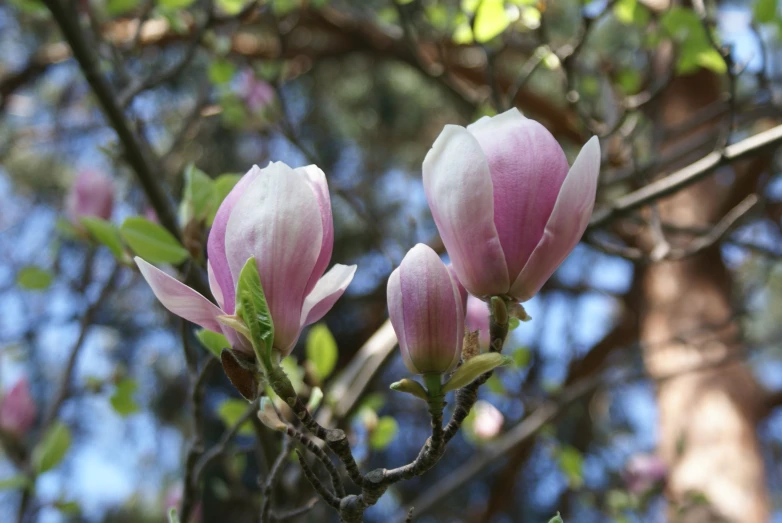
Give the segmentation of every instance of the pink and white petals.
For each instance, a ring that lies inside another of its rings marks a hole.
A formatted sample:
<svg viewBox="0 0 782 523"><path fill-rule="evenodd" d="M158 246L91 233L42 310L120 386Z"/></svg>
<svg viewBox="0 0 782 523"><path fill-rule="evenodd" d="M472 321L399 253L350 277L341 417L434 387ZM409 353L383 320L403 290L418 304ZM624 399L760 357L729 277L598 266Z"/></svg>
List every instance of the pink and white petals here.
<svg viewBox="0 0 782 523"><path fill-rule="evenodd" d="M215 332L223 332L221 324L217 321L217 317L226 314L223 311L199 293L138 257L134 257L135 261L142 275L149 285L157 298L166 309L188 321Z"/></svg>
<svg viewBox="0 0 782 523"><path fill-rule="evenodd" d="M233 279L237 282L241 270L248 259L255 256L260 278L275 327L275 347L284 353L288 353L297 340L301 327L301 314L307 284L314 271L322 246L323 229L320 207L308 180L302 172L297 172L280 162L269 165L246 189L234 206L225 231L226 255Z"/></svg>
<svg viewBox="0 0 782 523"><path fill-rule="evenodd" d="M494 202L491 176L486 158L476 138L467 130L459 126L447 125L442 132L425 158L423 165L423 180L426 196L433 216L458 278L467 290L474 295L485 296L505 293L510 284L505 257L494 222Z"/></svg>
<svg viewBox="0 0 782 523"><path fill-rule="evenodd" d="M296 172L304 175L308 180L317 200L320 211L323 231L321 249L315 267L306 287L305 293L310 293L328 266L332 254L334 237L332 212L329 194L329 190L325 175L321 169L314 165L307 166L295 169Z"/></svg>
<svg viewBox="0 0 782 523"><path fill-rule="evenodd" d="M446 267L433 250L421 243L407 253L399 268L392 273L388 288L388 303L391 320L397 334L406 364L411 372L424 374L445 372L451 369L459 359L464 330L464 318L460 295Z"/></svg>
<svg viewBox="0 0 782 523"><path fill-rule="evenodd" d="M0 401L0 429L21 438L34 426L37 414L37 406L32 396L27 378L23 376Z"/></svg>
<svg viewBox="0 0 782 523"><path fill-rule="evenodd" d="M79 221L81 217L95 217L107 220L111 217L114 200L114 184L112 179L94 170L84 170L78 176L69 190L66 201L66 209L71 221L78 227L82 226Z"/></svg>
<svg viewBox="0 0 782 523"><path fill-rule="evenodd" d="M355 265L345 266L347 265L336 264L324 275L318 281L313 289L305 299L301 314L301 327L309 325L318 321L328 312L342 295L354 277L357 266Z"/></svg>
<svg viewBox="0 0 782 523"><path fill-rule="evenodd" d="M578 243L588 225L594 206L601 161L600 145L597 137L593 137L583 147L570 170L563 184L541 239L520 274L513 284L509 294L520 301L526 301L535 295Z"/></svg>

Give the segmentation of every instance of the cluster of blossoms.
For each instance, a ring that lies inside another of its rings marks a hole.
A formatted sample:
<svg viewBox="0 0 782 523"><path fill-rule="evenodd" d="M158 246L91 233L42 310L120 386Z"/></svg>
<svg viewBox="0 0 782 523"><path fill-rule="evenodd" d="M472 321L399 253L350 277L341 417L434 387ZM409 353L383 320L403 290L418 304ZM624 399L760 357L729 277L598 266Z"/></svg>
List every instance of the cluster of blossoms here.
<svg viewBox="0 0 782 523"><path fill-rule="evenodd" d="M452 264L449 268L430 247L420 244L412 248L388 280L387 296L389 313L406 366L412 373L438 377L454 368L461 359L465 327L481 331L483 350L488 346L488 303L497 298L510 305L532 298L580 240L592 213L600 164L600 147L595 137L586 144L571 167L555 138L541 125L513 109L495 117L485 117L466 128L454 125L446 126L423 161L423 181L427 200ZM273 326L273 349L283 357L291 352L303 327L321 319L350 284L357 266L336 265L326 273L332 253L333 227L328 188L324 173L316 165L293 169L278 161L263 169L254 166L225 198L216 215L207 243L209 285L217 304L137 257L139 269L162 304L174 313L207 329L224 333L234 350L252 355L254 347L238 314L238 284L247 261L254 259Z"/></svg>

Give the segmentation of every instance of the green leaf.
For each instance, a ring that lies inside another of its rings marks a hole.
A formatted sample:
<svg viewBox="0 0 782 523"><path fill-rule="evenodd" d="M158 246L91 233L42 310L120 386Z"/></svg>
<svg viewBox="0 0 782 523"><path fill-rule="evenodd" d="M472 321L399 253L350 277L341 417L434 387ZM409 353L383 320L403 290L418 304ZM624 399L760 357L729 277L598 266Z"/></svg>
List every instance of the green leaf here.
<svg viewBox="0 0 782 523"><path fill-rule="evenodd" d="M160 6L166 9L171 10L183 9L188 7L193 4L195 0L159 0L158 2Z"/></svg>
<svg viewBox="0 0 782 523"><path fill-rule="evenodd" d="M120 233L122 238L133 251L137 255L151 263L167 263L178 264L186 260L189 254L173 235L160 225L139 216L134 216L126 219L120 227Z"/></svg>
<svg viewBox="0 0 782 523"><path fill-rule="evenodd" d="M39 0L12 0L9 2L22 12L35 15L47 14L48 11L45 5Z"/></svg>
<svg viewBox="0 0 782 523"><path fill-rule="evenodd" d="M777 4L776 0L757 0L754 5L753 8L754 17L756 22L761 24L773 22L776 17L777 9Z"/></svg>
<svg viewBox="0 0 782 523"><path fill-rule="evenodd" d="M95 241L107 247L117 259L121 260L126 257L120 233L117 227L112 223L97 217L85 217L80 220L82 224Z"/></svg>
<svg viewBox="0 0 782 523"><path fill-rule="evenodd" d="M213 193L213 203L212 208L207 218L207 225L211 225L218 209L227 195L229 194L241 177L241 175L235 174L224 174L219 176L214 180Z"/></svg>
<svg viewBox="0 0 782 523"><path fill-rule="evenodd" d="M332 334L325 323L318 323L311 328L307 337L306 344L306 353L308 360L312 362L315 371L321 381L325 380L333 371L337 362L338 356L338 350L336 342Z"/></svg>
<svg viewBox="0 0 782 523"><path fill-rule="evenodd" d="M179 209L180 219L182 223L188 223L191 219L200 220L206 220L208 216L212 213L215 197L215 188L214 181L205 173L190 163L186 169L184 175L185 184L184 185L182 201Z"/></svg>
<svg viewBox="0 0 782 523"><path fill-rule="evenodd" d="M138 411L139 407L133 396L137 388L137 383L133 380L129 378L125 378L118 383L115 390L110 399L111 406L120 416L125 417Z"/></svg>
<svg viewBox="0 0 782 523"><path fill-rule="evenodd" d="M300 0L273 0L272 7L273 13L277 16L283 16L288 14L294 11L300 7Z"/></svg>
<svg viewBox="0 0 782 523"><path fill-rule="evenodd" d="M528 348L523 347L516 349L513 353L513 358L515 366L519 368L525 368L530 365L531 357L531 352Z"/></svg>
<svg viewBox="0 0 782 523"><path fill-rule="evenodd" d="M618 0L614 5L613 12L616 19L626 25L628 25L632 23L634 17L634 13L638 3L637 0Z"/></svg>
<svg viewBox="0 0 782 523"><path fill-rule="evenodd" d="M61 422L57 421L51 426L38 444L34 449L32 458L34 470L37 474L41 474L57 466L65 456L71 444L71 433L67 426Z"/></svg>
<svg viewBox="0 0 782 523"><path fill-rule="evenodd" d="M22 288L28 290L42 290L46 289L51 285L53 278L53 274L47 270L31 265L21 268L17 274L17 284Z"/></svg>
<svg viewBox="0 0 782 523"><path fill-rule="evenodd" d="M273 348L274 334L274 326L262 286L255 259L251 257L245 264L241 271L237 282L236 295L236 315L242 317L250 332L252 345L259 360L271 366L271 352Z"/></svg>
<svg viewBox="0 0 782 523"><path fill-rule="evenodd" d="M426 401L429 399L426 389L417 381L410 379L403 379L390 385L391 390L408 393Z"/></svg>
<svg viewBox="0 0 782 523"><path fill-rule="evenodd" d="M550 519L548 523L564 523L559 513L559 511L556 516Z"/></svg>
<svg viewBox="0 0 782 523"><path fill-rule="evenodd" d="M494 394L501 395L505 394L506 390L503 383L496 374L493 374L486 383L488 390Z"/></svg>
<svg viewBox="0 0 782 523"><path fill-rule="evenodd" d="M27 477L21 474L4 479L0 479L0 490L22 489L27 487L29 485L29 481Z"/></svg>
<svg viewBox="0 0 782 523"><path fill-rule="evenodd" d="M508 321L508 331L512 331L519 327L520 323L521 323L519 319L514 317L510 317Z"/></svg>
<svg viewBox="0 0 782 523"><path fill-rule="evenodd" d="M566 446L561 449L559 453L559 464L561 469L566 475L571 486L578 488L583 482L582 472L584 459L580 451L571 446Z"/></svg>
<svg viewBox="0 0 782 523"><path fill-rule="evenodd" d="M462 364L454 373L442 389L443 394L464 387L486 372L490 371L499 366L512 362L511 358L502 355L498 353L486 353L474 357Z"/></svg>
<svg viewBox="0 0 782 523"><path fill-rule="evenodd" d="M226 337L222 334L206 329L200 329L196 331L196 336L204 347L212 353L216 358L220 359L222 350L231 346Z"/></svg>
<svg viewBox="0 0 782 523"><path fill-rule="evenodd" d="M642 77L640 71L633 69L623 69L618 72L617 81L623 92L628 95L638 93L642 84Z"/></svg>
<svg viewBox="0 0 782 523"><path fill-rule="evenodd" d="M243 400L231 398L226 400L219 405L218 410L218 416L228 428L233 426L239 421L246 411L248 407L248 402ZM251 422L249 420L244 422L238 432L241 435L251 435L253 431Z"/></svg>
<svg viewBox="0 0 782 523"><path fill-rule="evenodd" d="M316 410L320 405L324 396L322 389L319 387L313 387L311 391L309 399L306 407L308 411L312 412Z"/></svg>
<svg viewBox="0 0 782 523"><path fill-rule="evenodd" d="M60 500L54 503L54 507L58 509L63 515L68 516L75 516L81 513L81 508L78 502L74 501L68 501Z"/></svg>
<svg viewBox="0 0 782 523"><path fill-rule="evenodd" d="M172 507L169 511L168 516L168 523L180 523L180 520L178 514L177 509Z"/></svg>
<svg viewBox="0 0 782 523"><path fill-rule="evenodd" d="M723 57L717 50L712 47L701 51L697 54L696 61L700 66L719 74L723 74L727 72L727 65Z"/></svg>
<svg viewBox="0 0 782 523"><path fill-rule="evenodd" d="M398 426L397 421L392 417L388 416L379 417L377 424L370 437L370 446L376 450L381 450L387 447L395 438L398 432Z"/></svg>
<svg viewBox="0 0 782 523"><path fill-rule="evenodd" d="M474 28L474 37L477 42L482 43L489 41L502 33L509 25L510 21L506 12L503 0L482 0L478 7L475 17Z"/></svg>
<svg viewBox="0 0 782 523"><path fill-rule="evenodd" d="M298 365L297 360L292 356L288 356L281 361L280 365L282 369L288 377L296 393L298 393L303 389L304 383L303 379L305 374L304 369Z"/></svg>
<svg viewBox="0 0 782 523"><path fill-rule="evenodd" d="M217 0L217 5L221 10L227 14L232 16L240 13L243 8L248 4L250 0Z"/></svg>
<svg viewBox="0 0 782 523"><path fill-rule="evenodd" d="M208 73L209 78L212 83L218 85L228 83L234 76L236 72L236 68L233 63L227 60L218 59L213 61L210 65Z"/></svg>
<svg viewBox="0 0 782 523"><path fill-rule="evenodd" d="M136 8L139 4L139 0L107 0L106 6L107 12L110 16L115 16L124 14L129 12Z"/></svg>

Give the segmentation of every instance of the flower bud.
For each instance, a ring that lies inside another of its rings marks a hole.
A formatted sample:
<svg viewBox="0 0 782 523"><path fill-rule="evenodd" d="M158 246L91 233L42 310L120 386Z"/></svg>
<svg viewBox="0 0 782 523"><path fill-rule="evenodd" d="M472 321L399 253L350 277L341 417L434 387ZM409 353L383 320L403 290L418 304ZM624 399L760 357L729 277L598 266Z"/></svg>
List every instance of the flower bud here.
<svg viewBox="0 0 782 523"><path fill-rule="evenodd" d="M137 257L136 263L158 299L170 311L204 328L225 334L234 349L252 352L249 341L234 329L221 323L217 317L235 315L236 286L242 269L248 260L254 257L274 327L274 346L284 357L292 351L303 327L321 319L344 292L354 275L356 266L336 265L324 274L330 260L333 246L333 223L327 183L324 173L314 165L293 169L278 161L263 169L255 166L241 178L219 207L207 240L207 269L210 288L217 302L217 306L195 291Z"/></svg>
<svg viewBox="0 0 782 523"><path fill-rule="evenodd" d="M390 319L399 341L399 345L406 365L411 372L418 374L443 373L453 368L459 360L464 332L464 314L458 289L445 265L431 248L419 243L407 253L400 266L392 272L388 282L387 295Z"/></svg>
<svg viewBox="0 0 782 523"><path fill-rule="evenodd" d="M69 218L75 226L81 227L80 218L92 216L107 220L111 217L114 199L114 184L111 179L93 170L84 170L78 176L69 191L66 201L66 210Z"/></svg>
<svg viewBox="0 0 782 523"><path fill-rule="evenodd" d="M34 425L37 414L37 407L31 395L27 378L22 377L0 401L0 428L4 431L20 437L27 433Z"/></svg>
<svg viewBox="0 0 782 523"><path fill-rule="evenodd" d="M579 241L588 224L593 209L600 165L600 147L596 136L588 141L570 169L563 151L554 138L541 124L522 116L516 108L491 118L485 117L466 128L454 125L446 125L422 164L424 188L434 219L459 280L470 293L481 298L506 295L518 301L526 301L535 295Z"/></svg>

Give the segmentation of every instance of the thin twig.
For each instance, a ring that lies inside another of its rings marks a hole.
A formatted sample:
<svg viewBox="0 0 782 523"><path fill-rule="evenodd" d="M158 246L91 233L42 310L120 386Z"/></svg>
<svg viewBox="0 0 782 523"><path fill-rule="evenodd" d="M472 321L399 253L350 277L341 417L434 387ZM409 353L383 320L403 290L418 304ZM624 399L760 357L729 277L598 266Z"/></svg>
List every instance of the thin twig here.
<svg viewBox="0 0 782 523"><path fill-rule="evenodd" d="M260 519L260 523L268 523L270 519L272 500L273 489L276 487L280 473L282 472L283 466L288 457L293 446L294 439L284 436L281 451L270 469L266 479L262 486L262 497Z"/></svg>

